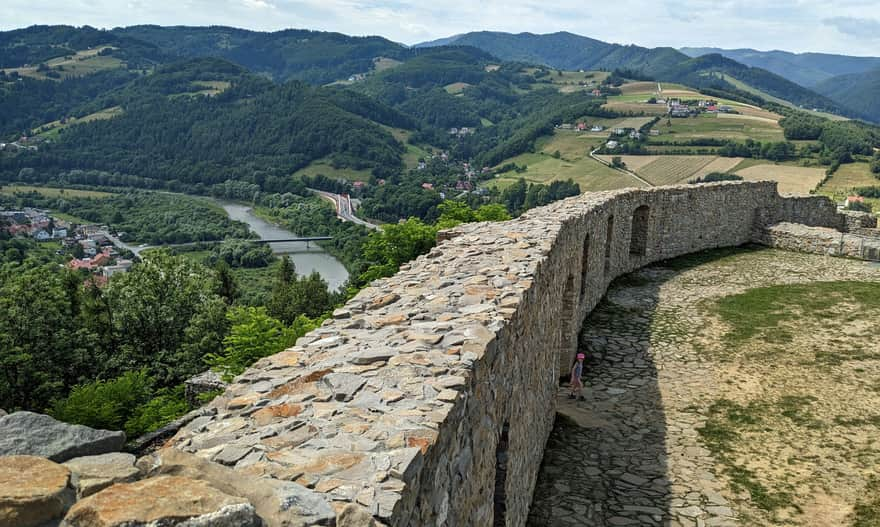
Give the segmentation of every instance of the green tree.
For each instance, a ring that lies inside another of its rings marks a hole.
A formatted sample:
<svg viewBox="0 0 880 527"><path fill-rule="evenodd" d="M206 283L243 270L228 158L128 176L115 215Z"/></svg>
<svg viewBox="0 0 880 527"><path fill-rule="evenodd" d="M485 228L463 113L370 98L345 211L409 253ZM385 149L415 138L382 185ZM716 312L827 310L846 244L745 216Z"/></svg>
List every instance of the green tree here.
<svg viewBox="0 0 880 527"><path fill-rule="evenodd" d="M66 271L60 272L55 266L45 266L14 273L7 277L0 277L0 383L0 402L6 410L21 409L41 410L53 399L64 394L70 387L96 373L100 343L94 335L79 325L80 290L73 287Z"/></svg>
<svg viewBox="0 0 880 527"><path fill-rule="evenodd" d="M113 328L119 339L119 350L108 360L109 372L117 375L129 370L146 367L149 374L162 387L171 386L200 371L205 354L219 350L226 330L225 303L218 294L215 277L202 266L161 251L151 255L127 273L111 280L106 292L107 300L113 315Z"/></svg>
<svg viewBox="0 0 880 527"><path fill-rule="evenodd" d="M240 295L237 281L232 273L228 263L224 260L218 260L214 267L217 279L217 294L223 298L227 305L231 305Z"/></svg>
<svg viewBox="0 0 880 527"><path fill-rule="evenodd" d="M148 402L152 396L152 382L144 369L127 372L115 379L106 381L100 380L75 386L67 397L56 402L49 411L52 416L62 421L101 429L120 430L124 429L126 421L135 413L138 407Z"/></svg>
<svg viewBox="0 0 880 527"><path fill-rule="evenodd" d="M317 326L305 317L298 317L299 324L292 328L285 326L283 322L270 316L264 307L234 307L228 311L227 316L231 326L229 333L224 339L222 351L207 356L207 363L227 380L241 373L249 366L261 358L277 353L292 345L301 336Z"/></svg>
<svg viewBox="0 0 880 527"><path fill-rule="evenodd" d="M384 225L381 231L372 232L364 247L364 258L373 265L361 276L361 281L368 282L374 279L394 274L401 265L430 250L436 243L437 226L428 225L416 218L410 218L403 223Z"/></svg>

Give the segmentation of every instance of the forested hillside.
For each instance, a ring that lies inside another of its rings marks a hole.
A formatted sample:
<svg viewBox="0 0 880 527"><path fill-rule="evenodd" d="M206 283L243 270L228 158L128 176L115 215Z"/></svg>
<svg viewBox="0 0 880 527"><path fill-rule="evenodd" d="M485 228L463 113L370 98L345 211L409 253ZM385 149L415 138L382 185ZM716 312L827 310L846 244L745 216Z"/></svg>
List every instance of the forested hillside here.
<svg viewBox="0 0 880 527"><path fill-rule="evenodd" d="M513 34L497 32L477 32L460 35L439 41L444 44L467 45L483 49L505 60L533 62L559 69L579 70L601 69L626 71L642 78L682 83L697 87L711 87L723 89L735 89L733 85L719 79L720 74L728 75L757 89L796 105L857 117L865 116L830 99L764 69L749 67L719 54L711 54L692 59L683 53L671 48L649 48L611 44L566 32L541 35L527 33ZM427 42L418 46L430 46L435 43Z"/></svg>
<svg viewBox="0 0 880 527"><path fill-rule="evenodd" d="M220 57L241 65L254 72L267 74L276 80L297 79L317 84L323 84L346 78L351 75L371 71L375 56L402 60L409 53L405 47L381 37L353 37L336 33L292 29L268 33L220 26L202 27L165 27L144 25L115 29L113 34L129 37L155 45L164 53L178 57Z"/></svg>
<svg viewBox="0 0 880 527"><path fill-rule="evenodd" d="M794 53L776 50L770 51L760 51L752 49L690 48L683 48L679 50L693 58L709 54L719 54L746 65L767 70L805 87L812 88L824 81L836 76L855 73L861 73L880 68L880 57L865 57L818 53Z"/></svg>
<svg viewBox="0 0 880 527"><path fill-rule="evenodd" d="M865 116L875 122L880 122L880 68L862 73L854 73L837 76L824 81L816 85L815 90Z"/></svg>
<svg viewBox="0 0 880 527"><path fill-rule="evenodd" d="M650 49L637 46L624 46L612 44L566 32L560 32L542 35L527 33L514 34L484 31L464 34L436 41L419 44L416 47L430 47L436 45L449 45L472 46L486 51L505 60L549 65L555 68L571 70L586 69L622 69L639 70L648 75L655 75L687 58L673 48L662 48Z"/></svg>
<svg viewBox="0 0 880 527"><path fill-rule="evenodd" d="M99 97L96 106L121 106L123 111L118 117L63 129L57 142L43 146L40 151L0 158L0 172L13 173L28 167L51 171L90 169L176 182L189 186L218 184L229 179L254 182L258 180L268 189L283 190L285 176L315 159L328 156L336 165L373 169L381 173L399 168L402 147L390 134L375 123L336 104L339 95L298 82L275 84L218 59L198 59L161 68L154 74ZM211 95L198 94L208 82L226 82L224 91ZM363 113L378 112L379 105L356 110ZM378 119L393 119L393 113L380 115Z"/></svg>

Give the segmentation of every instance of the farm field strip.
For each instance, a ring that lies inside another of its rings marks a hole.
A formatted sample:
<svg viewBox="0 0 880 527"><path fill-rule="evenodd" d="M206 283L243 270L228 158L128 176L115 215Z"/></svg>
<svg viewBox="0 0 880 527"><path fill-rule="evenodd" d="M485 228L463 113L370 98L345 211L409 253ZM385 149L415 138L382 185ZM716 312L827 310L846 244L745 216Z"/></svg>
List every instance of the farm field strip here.
<svg viewBox="0 0 880 527"><path fill-rule="evenodd" d="M664 156L650 155L623 155L619 156L601 155L597 155L597 157L608 163L611 163L613 157L620 157L621 161L625 163L627 169L631 170L638 173L641 168L659 159Z"/></svg>
<svg viewBox="0 0 880 527"><path fill-rule="evenodd" d="M635 171L641 176L654 185L665 185L678 183L686 180L717 158L714 156L656 156L658 158Z"/></svg>
<svg viewBox="0 0 880 527"><path fill-rule="evenodd" d="M760 164L736 171L735 173L750 181L764 181L768 180L777 181L779 192L784 194L809 195L811 191L815 189L825 176L825 168L819 168L766 164Z"/></svg>
<svg viewBox="0 0 880 527"><path fill-rule="evenodd" d="M689 179L695 179L716 172L723 173L727 173L737 166L744 158L738 157L718 157L693 174Z"/></svg>

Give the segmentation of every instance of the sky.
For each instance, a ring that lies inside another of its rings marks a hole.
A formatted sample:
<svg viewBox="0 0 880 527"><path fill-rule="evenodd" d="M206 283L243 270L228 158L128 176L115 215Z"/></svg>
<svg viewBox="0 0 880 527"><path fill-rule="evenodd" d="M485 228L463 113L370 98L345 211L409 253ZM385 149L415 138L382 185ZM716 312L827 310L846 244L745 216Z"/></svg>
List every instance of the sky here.
<svg viewBox="0 0 880 527"><path fill-rule="evenodd" d="M880 0L655 0L651 2L628 0L440 0L229 0L1 0L0 5L0 31L36 24L88 25L103 28L141 24L178 25L224 25L267 31L290 28L336 31L352 35L379 35L407 45L477 30L543 33L567 31L609 42L647 46L753 48L762 50L779 49L796 52L810 51L856 55L880 56Z"/></svg>

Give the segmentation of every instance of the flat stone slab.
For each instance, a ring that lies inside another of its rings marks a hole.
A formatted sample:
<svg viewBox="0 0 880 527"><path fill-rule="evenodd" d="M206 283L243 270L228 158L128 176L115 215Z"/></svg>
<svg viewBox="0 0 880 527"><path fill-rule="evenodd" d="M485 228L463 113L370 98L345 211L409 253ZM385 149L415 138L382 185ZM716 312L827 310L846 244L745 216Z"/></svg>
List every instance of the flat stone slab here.
<svg viewBox="0 0 880 527"><path fill-rule="evenodd" d="M47 415L23 411L0 417L0 455L29 455L47 458L57 462L63 462L76 457L95 455L118 451L123 447L126 438L124 432L99 430L79 425L72 425L61 422Z"/></svg>
<svg viewBox="0 0 880 527"><path fill-rule="evenodd" d="M0 527L30 527L39 525L51 520L61 518L66 510L73 502L73 491L69 488L70 473L68 469L44 458L33 456L0 456Z"/></svg>
<svg viewBox="0 0 880 527"><path fill-rule="evenodd" d="M62 523L62 527L148 527L170 525L194 527L257 527L260 521L252 505L245 499L228 495L201 481L175 476L161 476L133 483L116 484L82 500L72 507Z"/></svg>
<svg viewBox="0 0 880 527"><path fill-rule="evenodd" d="M141 472L134 465L136 456L126 453L117 452L106 454L75 458L63 463L71 472L71 484L76 491L78 499L82 499L116 483L122 483L134 481Z"/></svg>

